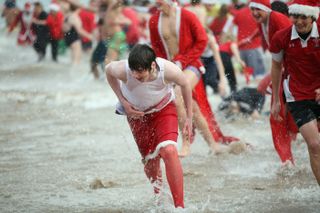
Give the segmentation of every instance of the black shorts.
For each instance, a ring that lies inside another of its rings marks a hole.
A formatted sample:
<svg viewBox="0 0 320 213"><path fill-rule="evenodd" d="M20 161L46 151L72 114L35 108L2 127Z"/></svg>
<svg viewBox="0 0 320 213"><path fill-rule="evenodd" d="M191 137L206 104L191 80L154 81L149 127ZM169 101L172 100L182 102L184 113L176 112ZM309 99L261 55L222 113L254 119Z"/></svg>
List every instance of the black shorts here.
<svg viewBox="0 0 320 213"><path fill-rule="evenodd" d="M315 119L320 120L320 105L314 100L302 100L304 101L289 102L287 103L288 105L289 110L291 113L294 119L296 124L298 127L299 128L305 124Z"/></svg>

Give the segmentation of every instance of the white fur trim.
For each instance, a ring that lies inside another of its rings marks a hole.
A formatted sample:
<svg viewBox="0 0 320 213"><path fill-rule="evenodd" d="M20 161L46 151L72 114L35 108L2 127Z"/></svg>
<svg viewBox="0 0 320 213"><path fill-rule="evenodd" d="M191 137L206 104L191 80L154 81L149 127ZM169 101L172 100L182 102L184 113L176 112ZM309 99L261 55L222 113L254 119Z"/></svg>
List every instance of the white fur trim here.
<svg viewBox="0 0 320 213"><path fill-rule="evenodd" d="M319 15L319 11L320 12L318 7L309 6L300 4L293 4L289 6L289 14L300 14L308 16L311 16L315 18L316 19L318 19Z"/></svg>
<svg viewBox="0 0 320 213"><path fill-rule="evenodd" d="M175 145L173 146L177 147L177 142L171 140L168 140L164 141L158 144L154 152L149 154L145 157L145 161L147 162L149 160L154 158L158 156L160 149L169 145Z"/></svg>
<svg viewBox="0 0 320 213"><path fill-rule="evenodd" d="M262 4L254 2L250 2L249 7L252 8L250 7L261 9L262 10L270 13L272 10L268 7Z"/></svg>

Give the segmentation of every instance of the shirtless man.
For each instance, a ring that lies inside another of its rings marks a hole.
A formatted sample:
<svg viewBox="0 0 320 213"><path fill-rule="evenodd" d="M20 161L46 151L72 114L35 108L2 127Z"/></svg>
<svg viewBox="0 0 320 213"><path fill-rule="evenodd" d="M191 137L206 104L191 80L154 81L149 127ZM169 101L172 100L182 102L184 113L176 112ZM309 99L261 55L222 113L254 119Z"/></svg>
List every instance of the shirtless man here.
<svg viewBox="0 0 320 213"><path fill-rule="evenodd" d="M239 139L224 136L216 122L208 101L202 79L200 82L202 73L205 71L200 59L200 57L204 50L208 41L206 33L196 16L191 12L176 6L174 2L163 0L158 0L156 1L159 11L150 18L149 25L151 43L158 57L161 57L172 61L180 67L184 72L192 88L194 88L193 97L195 101L193 103L194 118L195 126L198 128L211 149L215 152L220 152L221 148L217 142L231 142ZM179 89L177 86L176 90L177 98L176 100L179 118L179 126L181 127L184 122L185 114ZM190 154L190 141L193 141L183 136L183 145L179 156L186 156Z"/></svg>
<svg viewBox="0 0 320 213"><path fill-rule="evenodd" d="M154 184L154 192L159 193L162 180L160 161L162 159L165 165L167 179L172 195L175 207L180 207L184 209L183 173L176 146L178 134L178 125L176 107L173 101L174 97L173 84L180 86L187 113L183 129L183 133L190 137L192 126L192 94L190 86L185 75L180 68L171 62L161 58L157 58L153 50L147 45L137 44L130 53L128 60L114 61L110 63L106 66L106 73L107 79L111 87L119 99L119 103L116 112L119 114L126 114L132 132L142 157L142 161L145 165L144 170L151 183Z"/></svg>

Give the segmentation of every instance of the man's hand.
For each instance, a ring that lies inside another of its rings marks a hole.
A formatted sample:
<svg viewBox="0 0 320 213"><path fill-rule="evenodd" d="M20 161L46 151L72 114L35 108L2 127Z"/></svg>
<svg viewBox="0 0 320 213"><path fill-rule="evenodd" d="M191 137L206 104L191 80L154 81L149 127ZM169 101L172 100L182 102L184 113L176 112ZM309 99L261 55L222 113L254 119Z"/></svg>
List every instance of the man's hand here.
<svg viewBox="0 0 320 213"><path fill-rule="evenodd" d="M136 119L141 117L144 116L144 112L139 111L134 108L128 101L124 101L122 104L128 117L130 117Z"/></svg>
<svg viewBox="0 0 320 213"><path fill-rule="evenodd" d="M282 121L283 118L279 115L280 109L281 111L281 105L279 99L278 101L274 101L271 107L271 117L272 115L274 119L278 121Z"/></svg>
<svg viewBox="0 0 320 213"><path fill-rule="evenodd" d="M192 131L192 118L186 118L186 119L183 129L183 134L187 136L187 137L190 142L193 136Z"/></svg>

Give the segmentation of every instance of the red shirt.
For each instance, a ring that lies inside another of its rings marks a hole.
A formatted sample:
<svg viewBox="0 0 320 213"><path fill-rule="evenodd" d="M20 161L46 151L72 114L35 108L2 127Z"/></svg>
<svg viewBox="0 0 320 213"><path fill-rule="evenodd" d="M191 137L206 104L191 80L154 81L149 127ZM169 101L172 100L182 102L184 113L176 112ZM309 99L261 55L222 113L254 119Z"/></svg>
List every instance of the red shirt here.
<svg viewBox="0 0 320 213"><path fill-rule="evenodd" d="M127 18L131 20L131 23L129 27L128 25L128 29L126 33L126 40L128 44L133 45L139 41L139 36L140 38L139 31L139 26L140 22L139 21L137 12L131 8L127 7L125 7L122 11L123 15L127 17Z"/></svg>
<svg viewBox="0 0 320 213"><path fill-rule="evenodd" d="M238 26L238 35L237 40L240 41L243 39L249 38L254 32L258 30L258 26L256 22L251 14L251 12L248 6L246 6L238 11L235 15L233 20L234 24ZM239 47L240 50L244 50L253 49L257 48L261 46L261 40L260 36L257 36L252 39L250 43L247 43L240 46Z"/></svg>
<svg viewBox="0 0 320 213"><path fill-rule="evenodd" d="M224 52L228 53L231 57L233 54L231 49L232 41L229 41L224 43L220 45L219 46L219 50L220 52Z"/></svg>
<svg viewBox="0 0 320 213"><path fill-rule="evenodd" d="M292 24L289 18L286 16L278 12L274 11L273 10L270 14L268 22L268 27L267 25L268 31L267 29L268 33L269 34L265 35L262 29L262 24L259 24L259 29L263 39L262 38L264 49L269 49L270 42L275 33L278 31L288 27L292 25Z"/></svg>
<svg viewBox="0 0 320 213"><path fill-rule="evenodd" d="M310 37L305 46L303 48L299 37L297 38L291 38L291 36L294 26L289 27L279 31L275 34L272 40L270 47L270 53L277 54L283 51L283 63L285 70L288 75L284 82L284 89L286 96L288 102L304 100L315 100L315 89L320 88L320 40L319 36L320 32L320 26L314 22L312 31Z"/></svg>
<svg viewBox="0 0 320 213"><path fill-rule="evenodd" d="M213 20L209 26L209 28L212 32L216 38L219 43L220 39L220 36L227 21L228 17L226 16L222 18L220 18L218 17Z"/></svg>
<svg viewBox="0 0 320 213"><path fill-rule="evenodd" d="M63 14L61 12L57 12L56 16L50 13L49 14L46 21L49 29L51 38L55 40L58 40L63 38L63 34L62 29L64 18Z"/></svg>
<svg viewBox="0 0 320 213"><path fill-rule="evenodd" d="M89 11L85 9L81 9L79 13L79 15L82 25L83 29L89 33L92 33L93 31L96 27L95 19L95 15L94 12ZM87 39L89 38L83 37L81 38L83 42L88 42L91 40Z"/></svg>

